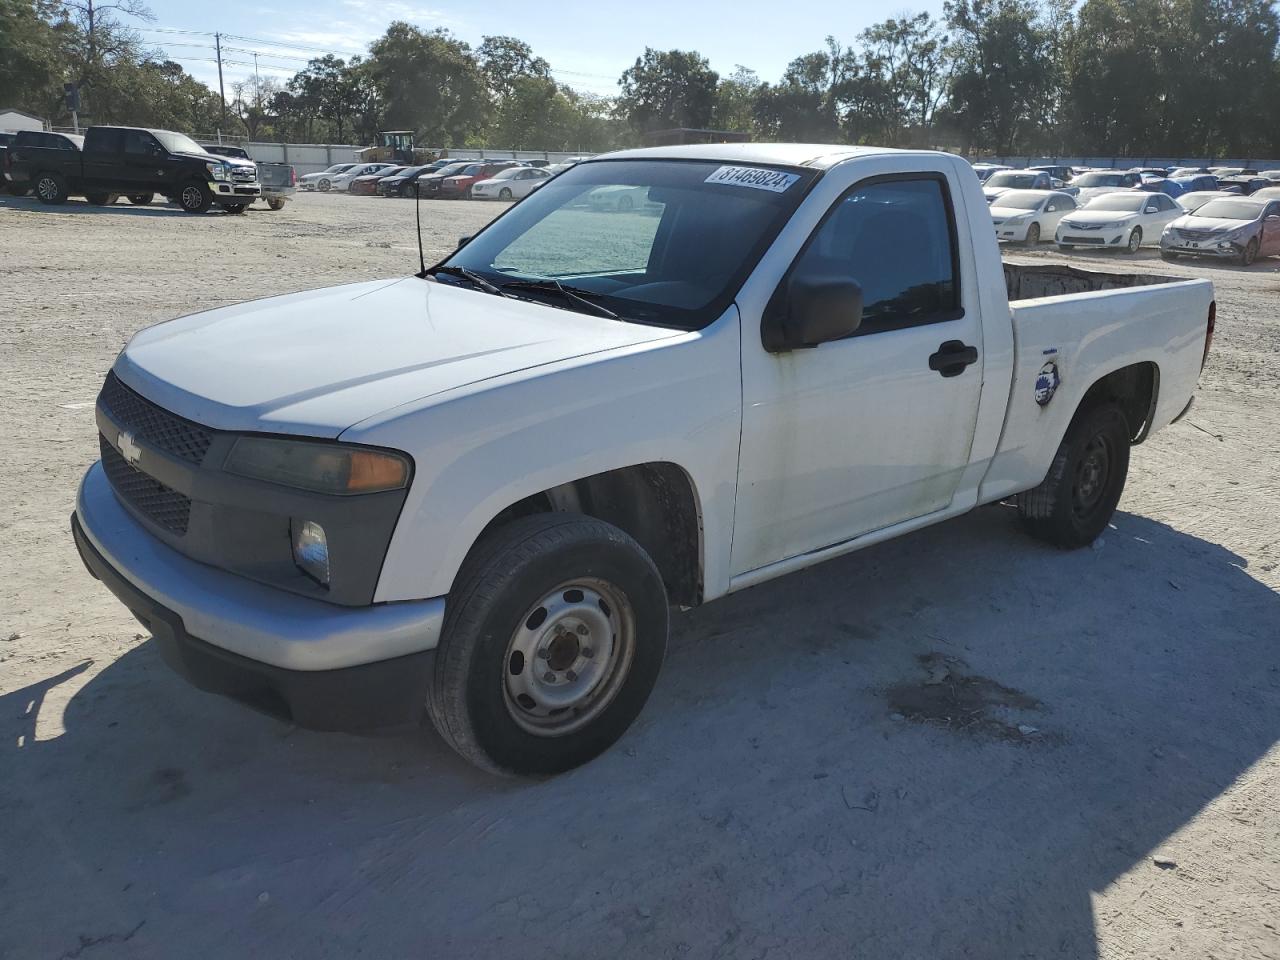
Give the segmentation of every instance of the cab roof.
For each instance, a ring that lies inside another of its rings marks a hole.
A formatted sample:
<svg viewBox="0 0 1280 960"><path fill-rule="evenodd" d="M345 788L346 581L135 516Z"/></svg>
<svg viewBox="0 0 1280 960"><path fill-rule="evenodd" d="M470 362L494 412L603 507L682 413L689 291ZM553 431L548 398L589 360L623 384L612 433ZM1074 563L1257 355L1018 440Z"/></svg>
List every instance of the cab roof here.
<svg viewBox="0 0 1280 960"><path fill-rule="evenodd" d="M720 143L681 145L633 149L614 152L595 157L588 161L627 159L671 159L768 164L826 169L842 161L855 157L879 154L913 152L880 147L824 144L770 143Z"/></svg>

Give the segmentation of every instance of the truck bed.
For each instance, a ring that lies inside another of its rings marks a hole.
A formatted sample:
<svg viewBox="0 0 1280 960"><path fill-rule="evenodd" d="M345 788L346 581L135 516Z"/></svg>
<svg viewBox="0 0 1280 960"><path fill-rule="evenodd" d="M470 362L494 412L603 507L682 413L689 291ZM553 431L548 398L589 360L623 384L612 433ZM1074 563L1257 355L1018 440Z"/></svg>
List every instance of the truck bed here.
<svg viewBox="0 0 1280 960"><path fill-rule="evenodd" d="M1109 273L1083 270L1063 265L1019 265L1005 262L1003 266L1007 293L1009 301L1031 300L1049 297L1181 282L1179 278L1158 275Z"/></svg>
<svg viewBox="0 0 1280 960"><path fill-rule="evenodd" d="M1110 372L1143 362L1155 366L1156 402L1143 435L1169 424L1189 403L1199 376L1213 294L1212 282L1154 275L1101 273L1054 265L1030 266L1004 264L1014 335L1014 367L1004 427L995 457L982 485L982 500L988 501L1035 486L1046 474L1058 444L1089 385ZM1040 404L1035 396L1042 376L1058 383L1049 400Z"/></svg>

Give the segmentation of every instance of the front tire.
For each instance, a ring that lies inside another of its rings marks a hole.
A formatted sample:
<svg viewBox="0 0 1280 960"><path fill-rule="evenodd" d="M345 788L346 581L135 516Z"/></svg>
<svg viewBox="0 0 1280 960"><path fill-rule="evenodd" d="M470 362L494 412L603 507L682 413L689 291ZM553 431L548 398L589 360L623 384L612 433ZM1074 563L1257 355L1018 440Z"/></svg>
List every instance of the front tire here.
<svg viewBox="0 0 1280 960"><path fill-rule="evenodd" d="M59 174L54 172L42 172L37 177L35 184L35 193L40 202L49 205L57 205L65 203L68 197L66 180Z"/></svg>
<svg viewBox="0 0 1280 960"><path fill-rule="evenodd" d="M505 187L500 190L499 199L507 201L511 200L513 195L511 189Z"/></svg>
<svg viewBox="0 0 1280 960"><path fill-rule="evenodd" d="M183 187L178 196L178 203L184 212L192 214L203 213L208 210L213 201L213 196L206 186L198 182L192 182Z"/></svg>
<svg viewBox="0 0 1280 960"><path fill-rule="evenodd" d="M327 179L322 179L316 184L316 189L322 192L328 192L331 188L331 182Z"/></svg>
<svg viewBox="0 0 1280 960"><path fill-rule="evenodd" d="M223 209L230 214L243 214L247 205L243 203L238 203L236 204L223 204Z"/></svg>
<svg viewBox="0 0 1280 960"><path fill-rule="evenodd" d="M609 748L635 720L654 686L667 647L668 607L663 581L651 558L629 535L608 523L578 514L552 513L523 518L500 528L479 544L465 562L447 602L445 622L428 697L428 712L438 732L462 757L491 772L529 776L555 775L587 762Z"/></svg>
<svg viewBox="0 0 1280 960"><path fill-rule="evenodd" d="M1259 248L1257 239L1253 238L1248 243L1239 256L1238 261L1241 266L1246 267L1251 266L1256 260Z"/></svg>
<svg viewBox="0 0 1280 960"><path fill-rule="evenodd" d="M1070 425L1045 478L1039 486L1017 496L1016 502L1024 527L1032 536L1065 549L1088 546L1106 529L1123 492L1130 455L1130 432L1122 410L1113 403L1104 403L1079 413Z"/></svg>
<svg viewBox="0 0 1280 960"><path fill-rule="evenodd" d="M1127 252L1132 254L1138 252L1141 246L1143 233L1140 227L1135 227L1130 234L1126 246Z"/></svg>
<svg viewBox="0 0 1280 960"><path fill-rule="evenodd" d="M1039 245L1041 234L1039 223L1032 223L1029 227L1025 238L1023 242L1026 247L1035 247Z"/></svg>

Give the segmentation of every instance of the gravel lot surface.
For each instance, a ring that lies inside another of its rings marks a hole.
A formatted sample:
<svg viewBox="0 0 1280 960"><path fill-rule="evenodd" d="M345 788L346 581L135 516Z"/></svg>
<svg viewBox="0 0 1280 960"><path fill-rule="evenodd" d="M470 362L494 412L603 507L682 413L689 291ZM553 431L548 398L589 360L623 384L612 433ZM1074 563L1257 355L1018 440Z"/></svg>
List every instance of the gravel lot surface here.
<svg viewBox="0 0 1280 960"><path fill-rule="evenodd" d="M1023 537L1006 507L994 507L676 616L666 671L636 728L598 762L548 783L497 781L468 768L433 735L370 739L304 732L190 688L170 672L121 606L81 567L67 529L78 478L97 455L92 403L113 358L130 334L151 323L223 303L411 271L416 263L410 202L302 194L282 211L188 217L169 207L39 207L33 200L0 199L0 498L0 789L0 958L589 958L740 957L977 958L1280 957L1280 362L1280 260L1242 268L1161 262L1155 254L1070 256L1078 265L1213 277L1218 286L1219 334L1193 414L1137 450L1115 527L1095 549L1062 554ZM424 202L422 212L429 259L500 211L499 204ZM1064 260L1048 248L1012 259Z"/></svg>

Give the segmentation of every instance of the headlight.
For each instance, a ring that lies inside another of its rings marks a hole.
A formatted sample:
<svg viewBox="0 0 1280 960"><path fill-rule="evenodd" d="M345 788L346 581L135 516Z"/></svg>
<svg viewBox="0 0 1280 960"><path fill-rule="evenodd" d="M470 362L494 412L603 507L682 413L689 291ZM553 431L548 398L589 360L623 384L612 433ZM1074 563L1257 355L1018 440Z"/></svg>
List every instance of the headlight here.
<svg viewBox="0 0 1280 960"><path fill-rule="evenodd" d="M330 581L330 571L329 554L326 534L322 526L314 521L301 521L294 519L291 524L292 551L295 564L305 573L327 588Z"/></svg>
<svg viewBox="0 0 1280 960"><path fill-rule="evenodd" d="M207 163L206 165L211 178L215 180L224 180L228 179L228 174L227 169L223 164L217 163Z"/></svg>
<svg viewBox="0 0 1280 960"><path fill-rule="evenodd" d="M407 485L411 470L409 458L399 454L348 445L257 437L242 437L236 441L224 464L224 469L231 473L321 493L336 495L354 495L400 489Z"/></svg>

